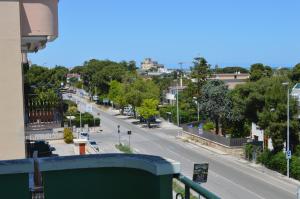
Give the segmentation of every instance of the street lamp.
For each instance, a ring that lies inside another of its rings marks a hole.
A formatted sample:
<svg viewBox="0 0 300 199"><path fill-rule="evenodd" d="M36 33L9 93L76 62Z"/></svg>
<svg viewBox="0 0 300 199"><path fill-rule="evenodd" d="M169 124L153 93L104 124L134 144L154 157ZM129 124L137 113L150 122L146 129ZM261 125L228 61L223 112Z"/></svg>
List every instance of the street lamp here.
<svg viewBox="0 0 300 199"><path fill-rule="evenodd" d="M179 113L179 84L178 80L179 72L177 72L177 79L176 94L176 100L177 114L177 125L179 128L180 124L180 120L179 116L180 118Z"/></svg>
<svg viewBox="0 0 300 199"><path fill-rule="evenodd" d="M78 109L80 113L80 134L82 131L82 121L81 112L80 107L81 109L80 102L79 100L77 104L78 105ZM78 134L78 140L79 138L79 132Z"/></svg>
<svg viewBox="0 0 300 199"><path fill-rule="evenodd" d="M290 90L288 86L289 84L289 82L285 82L283 83L282 84L282 85L287 86L288 90L287 91L287 133L286 150L287 167L287 176L289 179L290 175L289 168L290 154L291 156L290 147L290 135L289 131L290 115L289 116L290 112L289 108L290 94Z"/></svg>
<svg viewBox="0 0 300 199"><path fill-rule="evenodd" d="M197 108L197 117L199 123L200 120L200 105L197 99L197 97L193 97L195 104L196 102Z"/></svg>

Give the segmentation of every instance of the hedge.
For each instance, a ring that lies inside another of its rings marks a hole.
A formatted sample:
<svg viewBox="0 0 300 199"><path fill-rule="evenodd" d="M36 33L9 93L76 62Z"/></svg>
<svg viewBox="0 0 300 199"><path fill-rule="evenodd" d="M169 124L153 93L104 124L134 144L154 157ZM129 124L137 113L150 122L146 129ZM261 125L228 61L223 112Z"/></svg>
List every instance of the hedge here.
<svg viewBox="0 0 300 199"><path fill-rule="evenodd" d="M98 118L96 118L94 119L93 115L92 115L88 113L82 113L81 116L81 120L82 126L83 128L85 124L88 124L89 127L93 127L98 126L100 125L100 121L102 121ZM80 113L77 113L74 120L72 120L72 126L80 127ZM68 124L68 126L70 121L67 118L65 118L64 123Z"/></svg>
<svg viewBox="0 0 300 199"><path fill-rule="evenodd" d="M257 162L262 164L266 166L268 168L276 171L282 173L280 174L286 175L287 170L287 166L286 157L285 153L281 152L274 154L268 150L264 150L259 156L258 155ZM290 161L290 176L298 180L300 180L300 157L295 155L293 155L291 160Z"/></svg>

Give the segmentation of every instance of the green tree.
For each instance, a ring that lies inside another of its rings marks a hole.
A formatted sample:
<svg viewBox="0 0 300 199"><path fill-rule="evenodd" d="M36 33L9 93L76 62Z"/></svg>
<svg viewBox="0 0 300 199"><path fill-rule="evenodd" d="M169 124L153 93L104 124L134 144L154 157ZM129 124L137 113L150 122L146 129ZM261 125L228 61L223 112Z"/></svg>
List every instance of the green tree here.
<svg viewBox="0 0 300 199"><path fill-rule="evenodd" d="M138 109L139 114L146 120L149 128L151 127L150 119L155 116L159 114L159 111L157 109L159 103L158 100L154 99L144 99L142 105Z"/></svg>
<svg viewBox="0 0 300 199"><path fill-rule="evenodd" d="M69 108L68 106L67 115L71 116L75 116L76 115L78 111L76 106L70 106Z"/></svg>
<svg viewBox="0 0 300 199"><path fill-rule="evenodd" d="M263 78L264 77L271 77L273 73L272 68L270 66L266 66L260 63L256 63L256 64L251 65L250 72L250 81L258 81L258 80Z"/></svg>
<svg viewBox="0 0 300 199"><path fill-rule="evenodd" d="M58 94L52 89L49 89L45 91L39 91L37 97L37 99L41 102L46 102L50 105L52 106L56 106L58 104L59 100Z"/></svg>
<svg viewBox="0 0 300 199"><path fill-rule="evenodd" d="M265 101L265 105L263 109L258 114L258 124L272 140L274 151L277 152L281 151L283 148L283 144L286 140L287 114L286 109L287 111L287 89L282 85L283 79L279 77L269 78L270 84L268 88L267 86L264 96ZM297 120L297 103L295 99L291 98L290 103L290 131L292 151L294 149L295 145L299 144L298 132L299 130L299 124Z"/></svg>
<svg viewBox="0 0 300 199"><path fill-rule="evenodd" d="M191 76L196 82L196 86L194 87L195 97L197 97L197 99L200 99L201 94L201 90L203 86L206 82L208 77L211 75L210 66L204 57L196 57L194 60L194 67L191 68L192 74L191 72Z"/></svg>
<svg viewBox="0 0 300 199"><path fill-rule="evenodd" d="M133 106L134 115L136 118L136 107L142 106L141 105L144 99L159 99L159 89L155 83L151 80L136 79L134 82L129 85L125 95L127 103Z"/></svg>
<svg viewBox="0 0 300 199"><path fill-rule="evenodd" d="M123 114L124 107L127 105L126 96L125 98L126 92L126 88L125 84L119 82L115 80L114 80L110 83L110 87L108 96L110 100L111 100L121 108Z"/></svg>
<svg viewBox="0 0 300 199"><path fill-rule="evenodd" d="M300 78L300 63L297 64L297 66L296 64L292 70L291 76L291 80L295 82L299 82Z"/></svg>
<svg viewBox="0 0 300 199"><path fill-rule="evenodd" d="M214 120L216 130L216 134L219 134L219 130L220 126L219 126L221 119L230 117L231 111L231 102L229 96L229 92L228 88L224 83L223 81L217 80L212 80L207 82L203 87L201 91L202 93L200 104L200 108L203 113L204 114L208 116L213 122Z"/></svg>
<svg viewBox="0 0 300 199"><path fill-rule="evenodd" d="M64 139L65 143L69 144L73 143L73 139L74 139L72 131L68 128L65 128L64 131Z"/></svg>

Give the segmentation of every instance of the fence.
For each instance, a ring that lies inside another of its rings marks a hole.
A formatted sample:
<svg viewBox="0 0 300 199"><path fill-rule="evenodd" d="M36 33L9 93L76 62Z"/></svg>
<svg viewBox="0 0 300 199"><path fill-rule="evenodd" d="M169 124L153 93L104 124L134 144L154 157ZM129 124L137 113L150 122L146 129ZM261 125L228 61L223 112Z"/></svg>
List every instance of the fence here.
<svg viewBox="0 0 300 199"><path fill-rule="evenodd" d="M64 138L64 134L62 133L34 133L32 134L26 135L26 139L34 141L39 140L59 140Z"/></svg>
<svg viewBox="0 0 300 199"><path fill-rule="evenodd" d="M230 138L218 135L208 132L204 131L191 123L189 124L183 124L182 126L183 130L196 136L210 140L229 147L237 147L242 146L246 143L248 139L246 138Z"/></svg>

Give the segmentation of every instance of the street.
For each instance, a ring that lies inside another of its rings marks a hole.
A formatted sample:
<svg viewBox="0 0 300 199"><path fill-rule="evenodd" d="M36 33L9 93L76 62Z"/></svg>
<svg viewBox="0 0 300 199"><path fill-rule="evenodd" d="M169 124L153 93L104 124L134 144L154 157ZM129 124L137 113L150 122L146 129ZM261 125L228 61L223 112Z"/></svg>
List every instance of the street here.
<svg viewBox="0 0 300 199"><path fill-rule="evenodd" d="M228 199L296 199L297 186L296 183L283 178L278 174L267 169L263 170L256 169L245 164L243 160L239 160L228 155L221 155L189 143L184 142L176 138L180 130L175 128L173 129L151 129L141 128L125 120L117 118L111 114L104 112L99 109L94 104L92 110L94 115L100 113L101 123L103 129L103 133L95 133L90 135L91 139L97 141L100 147L106 149L105 152L118 152L113 146L118 143L117 125L121 126L121 142L127 144L128 140L127 130L132 131L131 140L131 147L138 153L156 155L175 160L181 163L181 172L185 175L191 178L194 163L209 163L209 169L208 182L202 186L223 198ZM74 94L72 100L79 100L83 111L87 102Z"/></svg>

